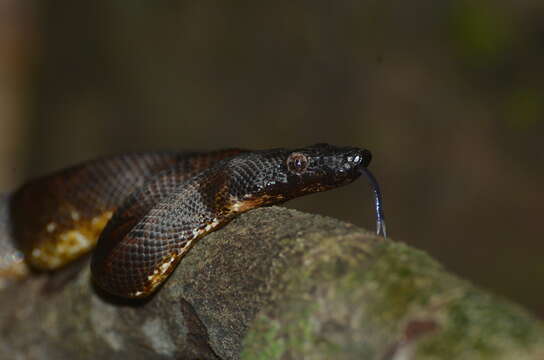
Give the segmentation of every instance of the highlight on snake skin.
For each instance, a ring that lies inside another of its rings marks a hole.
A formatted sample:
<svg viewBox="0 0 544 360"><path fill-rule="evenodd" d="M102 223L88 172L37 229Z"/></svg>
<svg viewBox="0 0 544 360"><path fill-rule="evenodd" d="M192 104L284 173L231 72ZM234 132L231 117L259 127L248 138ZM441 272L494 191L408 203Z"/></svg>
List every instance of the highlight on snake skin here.
<svg viewBox="0 0 544 360"><path fill-rule="evenodd" d="M374 193L378 235L386 235L381 194L378 183L368 168L372 154L366 149L319 144L293 150L279 149L253 151L231 149L209 152L156 152L125 154L93 160L29 182L11 195L10 210L14 227L13 232L17 247L30 267L37 270L56 270L95 248L91 261L92 280L102 289L117 296L134 298L150 296L160 286L199 239L226 224L239 214L261 206L281 203L296 197L332 189L351 183L363 173L367 175Z"/></svg>

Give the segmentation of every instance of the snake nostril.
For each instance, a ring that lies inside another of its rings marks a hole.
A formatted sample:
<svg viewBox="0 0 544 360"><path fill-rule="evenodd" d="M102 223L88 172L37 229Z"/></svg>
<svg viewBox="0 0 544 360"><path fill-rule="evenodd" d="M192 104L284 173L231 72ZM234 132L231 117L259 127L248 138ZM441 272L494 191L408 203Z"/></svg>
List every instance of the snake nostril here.
<svg viewBox="0 0 544 360"><path fill-rule="evenodd" d="M371 152L365 149L359 149L355 149L354 148L346 158L346 164L350 164L348 165L355 168L362 167L367 167L369 164L371 160L372 157Z"/></svg>

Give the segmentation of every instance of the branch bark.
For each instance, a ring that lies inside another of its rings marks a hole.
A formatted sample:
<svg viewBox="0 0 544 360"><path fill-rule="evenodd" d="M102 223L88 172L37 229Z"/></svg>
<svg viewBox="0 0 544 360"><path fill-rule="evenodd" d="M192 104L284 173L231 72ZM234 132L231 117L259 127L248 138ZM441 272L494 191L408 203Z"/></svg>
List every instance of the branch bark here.
<svg viewBox="0 0 544 360"><path fill-rule="evenodd" d="M79 272L75 267L50 275L35 275L0 292L0 353L12 359L170 359L419 359L544 359L544 325L519 307L482 291L450 274L425 254L400 243L381 239L355 226L337 220L278 207L258 209L243 215L224 228L201 240L183 260L165 286L151 299L145 302L120 301L99 293L91 284L87 260L82 261Z"/></svg>

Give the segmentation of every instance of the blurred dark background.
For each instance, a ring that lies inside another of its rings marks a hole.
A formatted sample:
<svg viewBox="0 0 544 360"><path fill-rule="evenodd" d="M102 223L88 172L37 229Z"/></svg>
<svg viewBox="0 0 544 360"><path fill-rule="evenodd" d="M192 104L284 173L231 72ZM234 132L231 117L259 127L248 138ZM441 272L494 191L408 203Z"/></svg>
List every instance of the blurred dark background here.
<svg viewBox="0 0 544 360"><path fill-rule="evenodd" d="M320 142L367 147L374 153L372 168L381 182L385 197L385 208L391 237L431 253L451 270L477 284L516 301L544 317L544 243L542 233L544 166L544 3L540 0L504 1L499 0L417 1L291 1L287 2L139 1L45 2L18 0L0 0L0 187L9 191L26 179L99 155L135 150L158 149L212 149L235 146L249 148L294 147ZM345 188L293 201L288 206L336 217L374 230L373 198L364 180Z"/></svg>

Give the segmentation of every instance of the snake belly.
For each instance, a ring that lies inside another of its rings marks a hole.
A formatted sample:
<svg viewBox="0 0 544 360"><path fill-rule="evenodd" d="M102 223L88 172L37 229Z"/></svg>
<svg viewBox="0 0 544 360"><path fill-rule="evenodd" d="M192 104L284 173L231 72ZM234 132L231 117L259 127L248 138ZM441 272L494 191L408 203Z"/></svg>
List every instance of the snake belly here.
<svg viewBox="0 0 544 360"><path fill-rule="evenodd" d="M198 239L226 224L239 214L257 207L283 202L295 197L331 189L347 184L357 179L370 162L372 154L366 149L318 144L294 150L280 149L245 151L235 149L205 153L152 153L121 156L97 160L27 184L16 193L13 203L16 236L28 262L35 269L56 269L97 245L91 260L91 271L94 282L105 291L118 296L131 298L146 297L156 291Z"/></svg>

